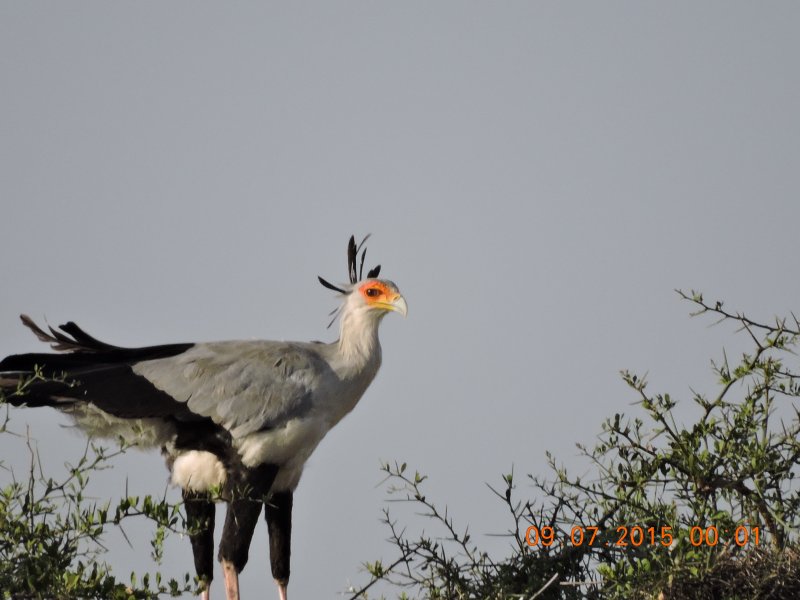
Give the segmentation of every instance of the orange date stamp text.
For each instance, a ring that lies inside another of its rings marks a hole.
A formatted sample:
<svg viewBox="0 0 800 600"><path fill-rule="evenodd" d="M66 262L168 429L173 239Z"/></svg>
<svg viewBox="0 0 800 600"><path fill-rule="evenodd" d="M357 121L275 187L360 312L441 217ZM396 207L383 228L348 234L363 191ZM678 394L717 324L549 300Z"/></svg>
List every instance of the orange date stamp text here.
<svg viewBox="0 0 800 600"><path fill-rule="evenodd" d="M557 543L569 544L573 546L638 547L644 545L671 547L675 537L670 526L655 527L629 526L620 526L613 530L606 530L593 526L573 526L568 535L563 531L563 539L558 538L561 532L550 526L539 527L532 525L526 529L525 538L528 545L532 547L540 546L549 547ZM730 530L726 529L721 531L715 526L702 527L698 526L691 527L688 532L689 542L694 546L712 546L731 543L741 547L751 544L759 546L761 529L757 526L740 525Z"/></svg>

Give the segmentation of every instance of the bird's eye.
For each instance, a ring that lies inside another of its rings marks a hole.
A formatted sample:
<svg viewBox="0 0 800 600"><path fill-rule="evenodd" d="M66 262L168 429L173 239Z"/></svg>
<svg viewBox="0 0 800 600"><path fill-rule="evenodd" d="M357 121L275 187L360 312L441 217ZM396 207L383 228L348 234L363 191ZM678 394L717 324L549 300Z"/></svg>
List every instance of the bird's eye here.
<svg viewBox="0 0 800 600"><path fill-rule="evenodd" d="M381 291L375 288L368 288L365 292L367 296L371 297L375 297L380 295Z"/></svg>

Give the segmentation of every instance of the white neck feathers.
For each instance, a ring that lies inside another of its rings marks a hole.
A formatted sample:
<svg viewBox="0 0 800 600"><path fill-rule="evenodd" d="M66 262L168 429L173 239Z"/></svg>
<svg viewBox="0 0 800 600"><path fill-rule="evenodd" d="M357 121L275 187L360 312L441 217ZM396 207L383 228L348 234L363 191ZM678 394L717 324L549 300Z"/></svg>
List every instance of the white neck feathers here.
<svg viewBox="0 0 800 600"><path fill-rule="evenodd" d="M378 334L378 328L381 320L386 313L380 310L371 310L363 305L356 304L350 299L343 309L340 319L340 338L338 342L338 354L341 361L341 367L348 371L347 375L354 376L371 367L376 372L381 360L381 349Z"/></svg>

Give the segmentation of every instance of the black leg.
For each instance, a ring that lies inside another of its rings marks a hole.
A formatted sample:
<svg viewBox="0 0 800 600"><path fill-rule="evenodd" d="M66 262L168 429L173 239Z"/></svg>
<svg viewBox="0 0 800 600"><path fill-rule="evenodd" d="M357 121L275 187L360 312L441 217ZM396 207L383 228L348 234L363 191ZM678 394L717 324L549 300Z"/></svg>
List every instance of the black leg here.
<svg viewBox="0 0 800 600"><path fill-rule="evenodd" d="M213 558L214 536L215 508L214 504L206 494L200 494L183 490L183 496L184 504L187 516L196 572L201 581L208 587L213 578Z"/></svg>
<svg viewBox="0 0 800 600"><path fill-rule="evenodd" d="M232 500L229 502L219 550L219 560L232 564L238 574L248 562L249 549L255 527L257 523L262 504L268 493L278 469L276 465L262 465L247 472L243 481L231 490Z"/></svg>
<svg viewBox="0 0 800 600"><path fill-rule="evenodd" d="M290 573L291 533L291 516L293 501L293 495L291 491L275 492L265 504L265 513L269 534L271 570L274 578L279 585L284 587L288 584Z"/></svg>
<svg viewBox="0 0 800 600"><path fill-rule="evenodd" d="M249 554L249 547L261 508L261 502L247 499L235 499L228 504L222 538L220 542L219 555L219 560L232 563L237 573L241 571L247 563Z"/></svg>

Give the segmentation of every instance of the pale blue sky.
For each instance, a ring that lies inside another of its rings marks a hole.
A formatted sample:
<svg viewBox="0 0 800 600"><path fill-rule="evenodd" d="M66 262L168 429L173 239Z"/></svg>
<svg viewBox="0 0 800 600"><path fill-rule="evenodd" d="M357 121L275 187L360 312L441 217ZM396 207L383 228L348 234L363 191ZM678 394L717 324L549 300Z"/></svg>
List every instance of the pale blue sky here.
<svg viewBox="0 0 800 600"><path fill-rule="evenodd" d="M292 597L333 599L351 582L364 582L360 562L393 555L378 521L384 498L378 462L397 459L431 475L430 491L476 534L505 530L502 508L484 486L514 465L517 473L543 472L545 449L572 462L577 441L591 441L603 417L632 409L633 396L618 379L619 368L648 371L654 386L681 398L714 385L707 360L734 343L730 330L691 320L672 288L697 288L761 317L800 309L797 227L800 222L800 8L794 2L629 2L595 3L361 2L98 2L0 4L0 263L4 280L0 303L0 355L43 348L16 320L20 311L58 323L73 319L99 338L123 345L247 338L332 340L336 333L324 329L335 300L315 279L345 280L345 240L372 231L368 263L379 262L408 298L409 318L387 317L382 329L385 365L358 408L319 445L296 492ZM63 430L64 419L49 411L16 411L14 424L29 424L44 457L55 465L83 448L80 436ZM126 475L140 493L163 491L167 475L158 455L132 453L99 483L99 493L121 494ZM262 596L267 574L265 527L260 525L243 579L244 598ZM120 574L146 566L147 542L132 551L116 542L110 555ZM191 571L189 542L177 540L166 558L165 572Z"/></svg>

